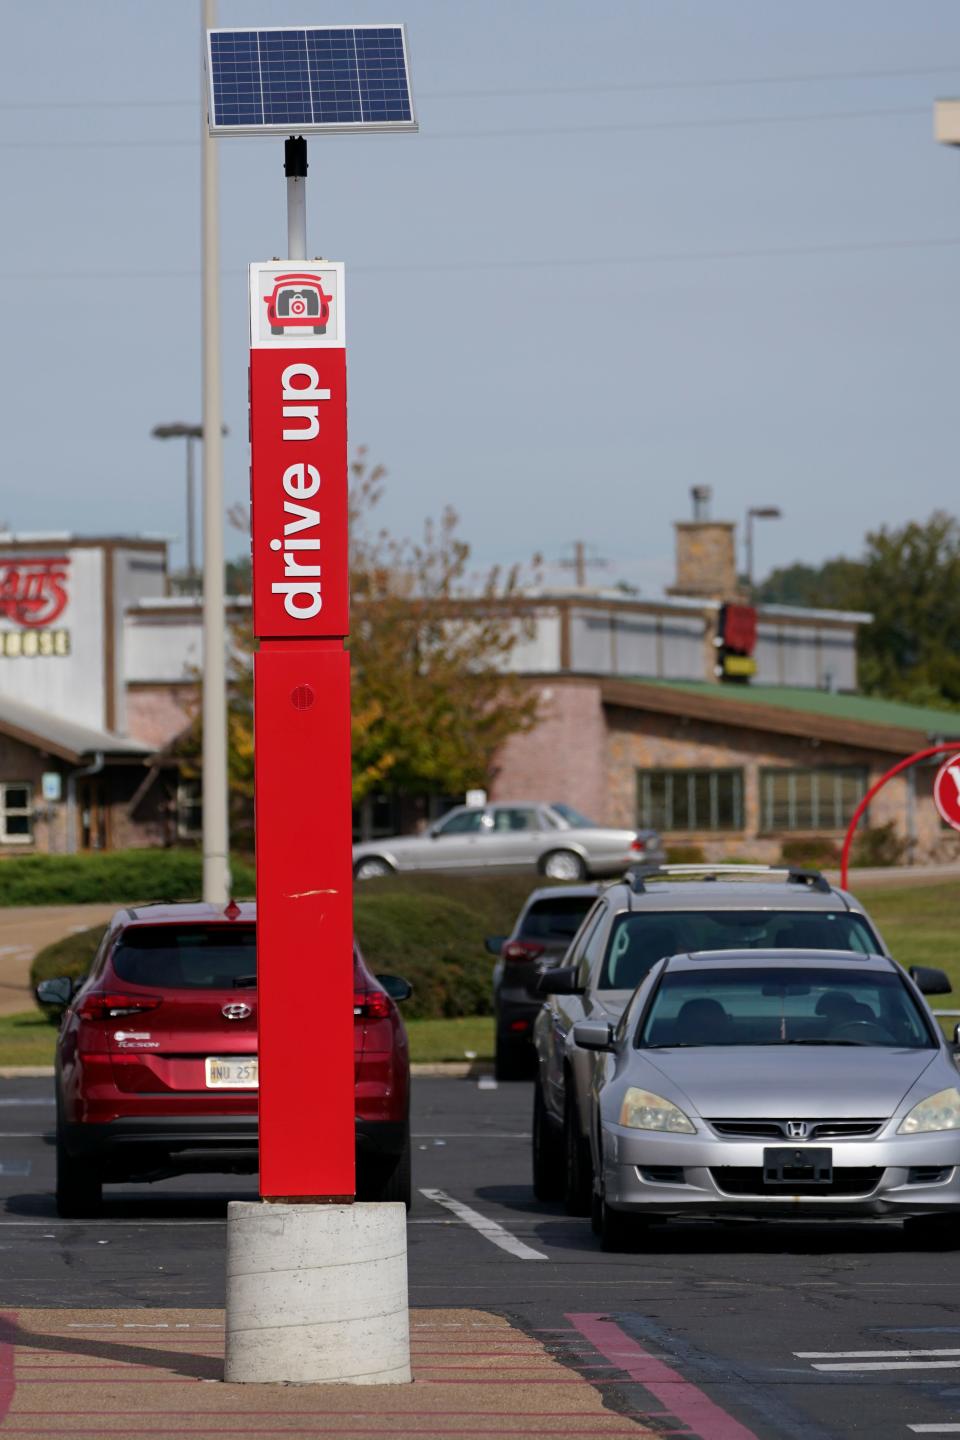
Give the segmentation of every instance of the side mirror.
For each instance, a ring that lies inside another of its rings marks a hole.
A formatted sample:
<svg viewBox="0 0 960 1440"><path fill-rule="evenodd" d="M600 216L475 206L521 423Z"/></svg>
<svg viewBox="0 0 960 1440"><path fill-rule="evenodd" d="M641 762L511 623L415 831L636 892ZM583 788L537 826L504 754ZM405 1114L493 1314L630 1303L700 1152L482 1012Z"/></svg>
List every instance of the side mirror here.
<svg viewBox="0 0 960 1440"><path fill-rule="evenodd" d="M375 978L393 1001L401 1002L410 998L413 992L413 987L408 981L401 977L391 974L377 974Z"/></svg>
<svg viewBox="0 0 960 1440"><path fill-rule="evenodd" d="M954 1027L952 1044L955 1049L960 1049L960 1022L957 1022Z"/></svg>
<svg viewBox="0 0 960 1440"><path fill-rule="evenodd" d="M952 993L952 986L950 980L944 972L935 968L923 966L910 966L909 973L914 982L924 995L939 995Z"/></svg>
<svg viewBox="0 0 960 1440"><path fill-rule="evenodd" d="M608 1052L613 1049L613 1027L608 1022L593 1020L584 1020L576 1023L573 1027L573 1037L575 1044L586 1050Z"/></svg>
<svg viewBox="0 0 960 1440"><path fill-rule="evenodd" d="M487 936L484 942L485 948L491 955L500 958L503 945L506 939L506 936Z"/></svg>
<svg viewBox="0 0 960 1440"><path fill-rule="evenodd" d="M67 1008L74 992L74 981L68 977L54 977L42 981L36 986L35 993L38 1003L61 1012Z"/></svg>
<svg viewBox="0 0 960 1440"><path fill-rule="evenodd" d="M578 971L576 967L558 967L544 971L540 976L537 987L539 994L552 995L575 995L583 993L584 988L579 982Z"/></svg>

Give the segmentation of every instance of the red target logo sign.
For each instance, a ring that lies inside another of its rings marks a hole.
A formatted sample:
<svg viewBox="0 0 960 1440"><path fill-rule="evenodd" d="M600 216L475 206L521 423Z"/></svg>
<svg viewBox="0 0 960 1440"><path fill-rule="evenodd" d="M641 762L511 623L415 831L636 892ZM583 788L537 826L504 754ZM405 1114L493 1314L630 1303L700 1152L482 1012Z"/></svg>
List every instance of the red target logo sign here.
<svg viewBox="0 0 960 1440"><path fill-rule="evenodd" d="M934 799L937 810L945 822L955 829L960 830L960 754L949 757L940 767L934 782Z"/></svg>

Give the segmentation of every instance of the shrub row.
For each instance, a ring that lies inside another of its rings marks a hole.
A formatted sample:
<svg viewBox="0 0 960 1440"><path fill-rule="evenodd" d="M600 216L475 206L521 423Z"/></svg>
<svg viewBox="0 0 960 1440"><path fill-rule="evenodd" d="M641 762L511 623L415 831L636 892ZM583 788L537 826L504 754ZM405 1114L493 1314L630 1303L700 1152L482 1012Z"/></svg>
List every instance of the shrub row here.
<svg viewBox="0 0 960 1440"><path fill-rule="evenodd" d="M168 901L198 898L202 890L202 857L197 850L150 848L94 854L21 856L0 861L0 905L9 906L94 903L131 903L148 899ZM253 896L255 885L253 866L235 858L232 863L234 891L238 897Z"/></svg>

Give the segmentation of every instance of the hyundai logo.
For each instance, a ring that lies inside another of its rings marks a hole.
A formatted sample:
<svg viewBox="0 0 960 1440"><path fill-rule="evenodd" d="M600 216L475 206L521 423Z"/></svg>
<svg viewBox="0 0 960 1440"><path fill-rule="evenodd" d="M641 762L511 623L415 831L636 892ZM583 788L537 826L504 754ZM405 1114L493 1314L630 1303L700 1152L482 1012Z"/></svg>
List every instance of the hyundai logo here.
<svg viewBox="0 0 960 1440"><path fill-rule="evenodd" d="M252 1012L250 1006L243 1002L234 1002L223 1005L221 1013L228 1020L242 1020L248 1018Z"/></svg>
<svg viewBox="0 0 960 1440"><path fill-rule="evenodd" d="M808 1126L807 1122L799 1121L786 1122L786 1137L799 1140L806 1139L808 1135Z"/></svg>

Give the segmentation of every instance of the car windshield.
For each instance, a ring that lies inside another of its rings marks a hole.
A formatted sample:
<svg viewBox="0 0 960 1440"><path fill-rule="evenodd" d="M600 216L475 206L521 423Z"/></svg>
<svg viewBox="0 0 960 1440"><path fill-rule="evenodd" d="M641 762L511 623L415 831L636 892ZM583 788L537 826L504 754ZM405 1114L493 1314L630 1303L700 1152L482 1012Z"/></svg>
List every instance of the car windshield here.
<svg viewBox="0 0 960 1440"><path fill-rule="evenodd" d="M863 954L876 953L882 948L863 916L843 911L777 910L640 911L619 916L612 930L599 981L598 989L634 989L658 960L670 955L700 951L757 949L850 950Z"/></svg>
<svg viewBox="0 0 960 1440"><path fill-rule="evenodd" d="M573 938L587 912L594 903L595 895L563 896L535 901L530 905L522 919L519 934L523 939L561 940L565 941Z"/></svg>
<svg viewBox="0 0 960 1440"><path fill-rule="evenodd" d="M229 989L254 986L256 982L256 926L232 924L228 926L180 925L136 926L124 932L112 957L113 970L118 978L132 984L167 989Z"/></svg>
<svg viewBox="0 0 960 1440"><path fill-rule="evenodd" d="M564 819L568 825L574 828L597 828L595 822L584 815L573 807L561 802L552 802L550 808Z"/></svg>
<svg viewBox="0 0 960 1440"><path fill-rule="evenodd" d="M912 996L897 972L869 970L857 973L853 965L834 968L778 965L722 969L706 961L701 969L665 973L635 1041L639 1048L800 1045L934 1048L932 1037Z"/></svg>

